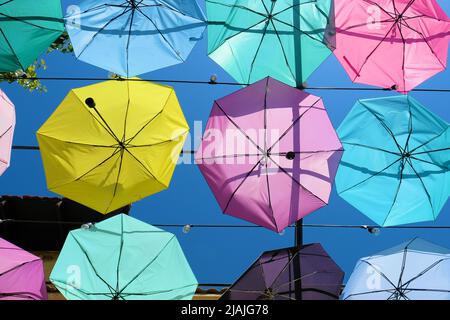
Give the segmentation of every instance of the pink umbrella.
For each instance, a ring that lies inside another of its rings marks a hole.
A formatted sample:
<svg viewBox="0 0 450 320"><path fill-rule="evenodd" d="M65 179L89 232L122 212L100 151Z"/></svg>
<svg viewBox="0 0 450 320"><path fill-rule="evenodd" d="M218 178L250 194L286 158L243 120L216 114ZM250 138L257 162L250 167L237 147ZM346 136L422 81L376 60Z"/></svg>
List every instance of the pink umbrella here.
<svg viewBox="0 0 450 320"><path fill-rule="evenodd" d="M0 90L0 174L1 176L8 167L9 167L10 161L12 143L15 124L15 110L14 106L4 92Z"/></svg>
<svg viewBox="0 0 450 320"><path fill-rule="evenodd" d="M0 300L47 300L47 293L46 289L43 263L41 259L0 238Z"/></svg>
<svg viewBox="0 0 450 320"><path fill-rule="evenodd" d="M274 231L279 232L308 214L326 205L328 202L336 170L342 154L342 146L328 116L321 99L270 78L266 78L231 95L216 101L213 107L202 142L196 155L196 161L224 213L246 220Z"/></svg>
<svg viewBox="0 0 450 320"><path fill-rule="evenodd" d="M349 75L353 82L395 89L403 93L411 90L429 78L445 69L447 64L450 24L447 16L435 0L335 0L336 26L336 49L334 53Z"/></svg>

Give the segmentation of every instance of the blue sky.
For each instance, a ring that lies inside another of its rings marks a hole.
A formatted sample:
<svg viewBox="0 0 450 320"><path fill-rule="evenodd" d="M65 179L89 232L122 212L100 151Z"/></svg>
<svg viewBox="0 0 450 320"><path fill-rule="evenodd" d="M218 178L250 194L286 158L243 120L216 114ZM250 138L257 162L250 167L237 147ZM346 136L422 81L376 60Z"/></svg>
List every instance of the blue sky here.
<svg viewBox="0 0 450 320"><path fill-rule="evenodd" d="M261 229L193 229L189 234L183 234L181 228L167 230L176 234L195 273L201 283L231 283L264 251L293 245L294 237L292 230L287 230L283 236ZM223 215L196 165L180 165L176 170L171 186L168 190L145 199L133 205L132 215L144 221L155 224L246 224L242 221ZM305 243L320 242L349 276L358 258L371 254L417 236L450 248L450 230L383 230L379 236L374 236L363 230L333 229L311 229L305 228ZM34 134L59 104L71 88L83 86L93 83L85 81L47 81L48 94L29 93L17 85L0 84L0 86L16 105L17 122L14 145L38 145ZM14 151L12 155L12 165L1 178L0 194L53 196L47 189L40 154L35 151ZM219 81L233 81L222 69L207 57L206 33L186 63L141 76L145 78L209 80L210 74L216 74ZM234 92L239 87L173 84L189 123L193 127L194 121L207 121L213 100ZM334 126L338 127L357 99L379 97L394 94L387 92L351 91L323 91L315 90L310 92L323 98ZM367 218L344 201L333 191L329 206L309 215L304 223L347 224L373 224ZM45 56L48 67L47 71L41 72L41 76L70 77L107 77L107 72L79 61L73 55L56 53ZM311 86L358 86L352 84L336 59L332 55L307 82ZM449 93L413 93L412 95L431 110L450 122ZM450 71L445 71L423 84L421 88L449 88ZM436 222L431 224L440 225L450 225L450 206L448 202ZM450 2L441 0L440 4L450 14ZM71 0L62 0L64 8L77 1Z"/></svg>

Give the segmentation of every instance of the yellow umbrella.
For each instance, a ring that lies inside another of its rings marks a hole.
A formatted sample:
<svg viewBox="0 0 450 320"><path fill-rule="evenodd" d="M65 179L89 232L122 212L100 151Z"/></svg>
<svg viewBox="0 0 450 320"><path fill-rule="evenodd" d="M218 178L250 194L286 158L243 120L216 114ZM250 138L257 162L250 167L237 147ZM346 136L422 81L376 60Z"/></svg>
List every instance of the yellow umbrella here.
<svg viewBox="0 0 450 320"><path fill-rule="evenodd" d="M48 187L51 191L55 192L105 214L150 195L168 188L170 181L189 129L173 88L157 84L131 79L131 81L109 81L72 90L57 109L37 132L37 137L41 151Z"/></svg>

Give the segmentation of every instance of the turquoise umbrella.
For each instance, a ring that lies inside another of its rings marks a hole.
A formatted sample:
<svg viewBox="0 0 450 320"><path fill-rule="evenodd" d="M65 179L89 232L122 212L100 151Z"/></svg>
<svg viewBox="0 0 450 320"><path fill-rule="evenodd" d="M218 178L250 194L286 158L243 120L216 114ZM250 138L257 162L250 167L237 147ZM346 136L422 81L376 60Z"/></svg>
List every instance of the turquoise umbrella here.
<svg viewBox="0 0 450 320"><path fill-rule="evenodd" d="M64 27L60 0L16 0L14 1L1 1L0 6L0 72L12 72L20 69L24 70L36 60L40 54L44 52L64 31Z"/></svg>
<svg viewBox="0 0 450 320"><path fill-rule="evenodd" d="M269 0L206 0L208 23L208 48L209 56L232 76L237 81L243 83L253 83L265 77L270 76L278 80L294 86L300 86L319 66L330 54L334 46L334 13L332 0L281 0L277 1Z"/></svg>
<svg viewBox="0 0 450 320"><path fill-rule="evenodd" d="M70 232L50 277L50 279L58 289L67 299L76 300L187 300L192 298L197 288L197 281L174 235L123 214L111 218L95 225L87 224L83 228Z"/></svg>
<svg viewBox="0 0 450 320"><path fill-rule="evenodd" d="M418 101L408 96L397 96L393 97L363 100L359 100L337 130L345 150L336 179L336 184L339 195L379 225L389 226L435 220L446 202L450 194L450 135L449 124L422 106Z"/></svg>

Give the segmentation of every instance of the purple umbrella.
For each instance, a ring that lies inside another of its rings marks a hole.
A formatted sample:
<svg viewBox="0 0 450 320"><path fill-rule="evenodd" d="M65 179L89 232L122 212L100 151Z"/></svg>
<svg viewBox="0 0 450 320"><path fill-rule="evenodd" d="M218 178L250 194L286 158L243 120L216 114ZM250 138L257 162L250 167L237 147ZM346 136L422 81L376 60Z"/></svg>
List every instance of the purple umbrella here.
<svg viewBox="0 0 450 320"><path fill-rule="evenodd" d="M41 259L6 241L0 238L0 300L47 300L47 295L43 263Z"/></svg>
<svg viewBox="0 0 450 320"><path fill-rule="evenodd" d="M225 292L221 298L223 300L338 300L341 291L344 273L337 264L333 261L320 244L304 245L301 249L291 248L265 252L239 279L235 284Z"/></svg>
<svg viewBox="0 0 450 320"><path fill-rule="evenodd" d="M306 215L326 205L329 199L333 181L343 150L341 143L329 118L321 98L312 95L270 78L266 78L215 102L196 159L200 169L224 213L246 220L274 231L280 232Z"/></svg>

